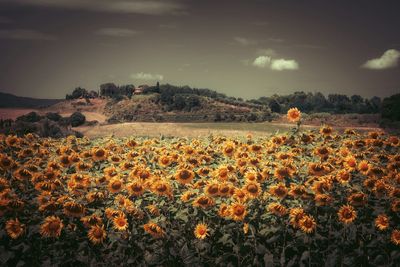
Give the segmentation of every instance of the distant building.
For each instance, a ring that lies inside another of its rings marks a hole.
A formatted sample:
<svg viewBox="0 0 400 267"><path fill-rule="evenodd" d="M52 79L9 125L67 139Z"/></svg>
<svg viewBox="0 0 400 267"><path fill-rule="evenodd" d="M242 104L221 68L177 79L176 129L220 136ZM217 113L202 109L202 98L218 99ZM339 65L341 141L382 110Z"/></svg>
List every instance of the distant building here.
<svg viewBox="0 0 400 267"><path fill-rule="evenodd" d="M142 94L144 90L148 88L150 86L146 85L140 85L137 87L135 87L134 92L135 95L140 94Z"/></svg>

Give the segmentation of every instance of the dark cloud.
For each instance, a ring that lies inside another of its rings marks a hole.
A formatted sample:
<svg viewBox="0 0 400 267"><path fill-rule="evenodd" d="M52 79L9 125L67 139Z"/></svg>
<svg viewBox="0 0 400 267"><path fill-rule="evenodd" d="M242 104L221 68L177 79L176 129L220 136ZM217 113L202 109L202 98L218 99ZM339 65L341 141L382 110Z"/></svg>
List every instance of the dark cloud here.
<svg viewBox="0 0 400 267"><path fill-rule="evenodd" d="M48 41L52 41L58 39L54 36L49 34L34 30L26 29L15 29L11 30L0 30L0 39L21 40L35 40Z"/></svg>

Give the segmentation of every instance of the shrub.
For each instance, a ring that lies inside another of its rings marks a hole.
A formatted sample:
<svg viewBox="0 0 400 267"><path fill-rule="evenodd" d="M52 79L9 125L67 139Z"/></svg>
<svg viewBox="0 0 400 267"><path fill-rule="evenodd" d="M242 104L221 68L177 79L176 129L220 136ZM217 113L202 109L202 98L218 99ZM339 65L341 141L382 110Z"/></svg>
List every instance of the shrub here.
<svg viewBox="0 0 400 267"><path fill-rule="evenodd" d="M23 115L17 118L16 121L31 122L31 123L40 121L43 117L38 114L39 113L34 112L30 112L30 113Z"/></svg>
<svg viewBox="0 0 400 267"><path fill-rule="evenodd" d="M52 121L56 121L57 122L61 120L62 118L62 116L60 114L51 112L47 112L49 113L46 113L46 118Z"/></svg>
<svg viewBox="0 0 400 267"><path fill-rule="evenodd" d="M70 117L70 122L72 127L77 127L84 124L86 120L86 117L80 112L74 112Z"/></svg>
<svg viewBox="0 0 400 267"><path fill-rule="evenodd" d="M400 121L400 94L396 94L384 99L382 103L382 118L391 120L396 121Z"/></svg>

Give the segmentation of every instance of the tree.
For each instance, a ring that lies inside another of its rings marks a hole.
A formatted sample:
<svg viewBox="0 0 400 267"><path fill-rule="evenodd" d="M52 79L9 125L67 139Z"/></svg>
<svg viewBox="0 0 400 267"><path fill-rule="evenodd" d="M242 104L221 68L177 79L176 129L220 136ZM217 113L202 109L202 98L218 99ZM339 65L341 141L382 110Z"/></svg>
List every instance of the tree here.
<svg viewBox="0 0 400 267"><path fill-rule="evenodd" d="M382 105L381 112L382 118L389 119L395 121L400 121L400 94L396 94L386 98L382 101Z"/></svg>

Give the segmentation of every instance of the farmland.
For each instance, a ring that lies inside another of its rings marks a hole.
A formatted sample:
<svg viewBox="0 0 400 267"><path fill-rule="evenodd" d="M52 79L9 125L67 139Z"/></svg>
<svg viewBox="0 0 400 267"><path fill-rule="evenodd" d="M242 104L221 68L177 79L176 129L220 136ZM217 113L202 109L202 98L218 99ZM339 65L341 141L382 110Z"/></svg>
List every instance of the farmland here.
<svg viewBox="0 0 400 267"><path fill-rule="evenodd" d="M129 265L140 266L151 265L174 266L178 265L239 266L293 266L297 265L314 266L365 266L369 264L395 266L400 261L400 217L399 137L378 131L360 132L350 129L339 131L328 126L302 129L299 124L293 128L267 134L257 134L257 129L242 129L256 134L213 135L178 137L107 136L88 138L69 137L60 139L40 138L30 133L23 137L1 136L0 222L1 260L4 265L25 265ZM196 126L186 126L196 132ZM228 125L220 126L231 131Z"/></svg>

